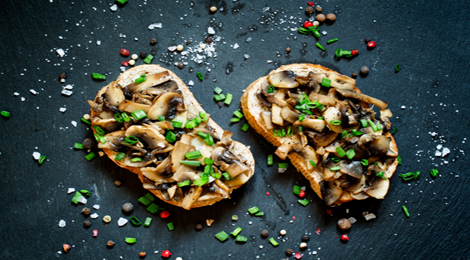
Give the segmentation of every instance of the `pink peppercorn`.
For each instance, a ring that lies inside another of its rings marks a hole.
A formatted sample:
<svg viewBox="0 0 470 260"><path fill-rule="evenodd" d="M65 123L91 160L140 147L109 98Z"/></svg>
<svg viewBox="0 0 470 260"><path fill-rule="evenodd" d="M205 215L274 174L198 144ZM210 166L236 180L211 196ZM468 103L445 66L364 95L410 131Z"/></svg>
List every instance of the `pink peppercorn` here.
<svg viewBox="0 0 470 260"><path fill-rule="evenodd" d="M171 256L171 252L168 250L164 250L163 252L162 250L162 255L161 256L165 258L169 258Z"/></svg>

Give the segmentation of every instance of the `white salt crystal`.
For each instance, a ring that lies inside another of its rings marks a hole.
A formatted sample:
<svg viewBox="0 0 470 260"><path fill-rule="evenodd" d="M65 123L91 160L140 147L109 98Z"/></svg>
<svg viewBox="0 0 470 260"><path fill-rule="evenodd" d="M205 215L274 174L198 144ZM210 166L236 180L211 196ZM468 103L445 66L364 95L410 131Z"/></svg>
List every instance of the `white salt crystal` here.
<svg viewBox="0 0 470 260"><path fill-rule="evenodd" d="M117 11L118 7L116 4L115 4L111 6L110 9L113 13L114 12Z"/></svg>
<svg viewBox="0 0 470 260"><path fill-rule="evenodd" d="M215 34L215 31L213 27L208 27L208 34L213 35Z"/></svg>
<svg viewBox="0 0 470 260"><path fill-rule="evenodd" d="M100 205L97 204L92 207L96 210L100 209Z"/></svg>
<svg viewBox="0 0 470 260"><path fill-rule="evenodd" d="M450 150L449 149L445 147L443 150L442 155L442 157L444 157L448 155L449 153L450 155Z"/></svg>
<svg viewBox="0 0 470 260"><path fill-rule="evenodd" d="M75 121L71 121L71 123L75 128L77 126L77 122Z"/></svg>
<svg viewBox="0 0 470 260"><path fill-rule="evenodd" d="M154 24L150 24L148 27L149 30L153 30L155 28L162 28L162 23L152 23Z"/></svg>
<svg viewBox="0 0 470 260"><path fill-rule="evenodd" d="M376 218L375 214L371 213L367 214L363 217L367 220L366 221L372 220L370 219L375 219Z"/></svg>
<svg viewBox="0 0 470 260"><path fill-rule="evenodd" d="M60 220L58 226L61 228L66 226L66 221L64 220Z"/></svg>
<svg viewBox="0 0 470 260"><path fill-rule="evenodd" d="M119 227L126 225L128 222L128 220L122 217L120 217L118 221L118 226L121 226Z"/></svg>
<svg viewBox="0 0 470 260"><path fill-rule="evenodd" d="M94 213L89 216L93 219L99 218L98 217L100 216L96 213Z"/></svg>
<svg viewBox="0 0 470 260"><path fill-rule="evenodd" d="M188 82L188 86L193 86L194 84L194 82L195 81L191 80Z"/></svg>
<svg viewBox="0 0 470 260"><path fill-rule="evenodd" d="M73 92L69 90L63 89L61 93L64 95L69 96L70 96L74 93Z"/></svg>
<svg viewBox="0 0 470 260"><path fill-rule="evenodd" d="M67 110L65 107L61 107L60 109L59 107L59 111L63 113Z"/></svg>
<svg viewBox="0 0 470 260"><path fill-rule="evenodd" d="M56 52L59 56L59 57L63 57L65 55L65 51L61 48L59 49L57 49Z"/></svg>
<svg viewBox="0 0 470 260"><path fill-rule="evenodd" d="M36 95L38 92L33 89L30 89L30 92L34 95Z"/></svg>
<svg viewBox="0 0 470 260"><path fill-rule="evenodd" d="M38 160L40 158L41 154L38 152L33 152L33 154L32 155L35 160Z"/></svg>
<svg viewBox="0 0 470 260"><path fill-rule="evenodd" d="M75 188L68 188L68 189L67 193L70 194L75 192Z"/></svg>
<svg viewBox="0 0 470 260"><path fill-rule="evenodd" d="M233 49L238 49L239 47L239 46L236 42L233 46Z"/></svg>

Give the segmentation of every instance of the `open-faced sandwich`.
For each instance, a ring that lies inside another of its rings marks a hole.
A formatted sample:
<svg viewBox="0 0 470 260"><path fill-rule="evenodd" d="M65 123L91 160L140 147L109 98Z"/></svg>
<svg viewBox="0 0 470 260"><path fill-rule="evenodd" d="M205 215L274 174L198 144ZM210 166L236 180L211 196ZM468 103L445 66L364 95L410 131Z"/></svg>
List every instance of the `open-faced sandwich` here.
<svg viewBox="0 0 470 260"><path fill-rule="evenodd" d="M210 205L225 198L229 198L232 191L247 182L254 173L254 160L250 151L246 146L231 139L232 134L218 126L202 108L182 81L172 72L157 65L141 65L126 71L113 82L99 91L94 101L87 101L91 107L91 121L93 130L98 141L98 148L102 149L112 161L138 175L144 187L164 201L188 209Z"/></svg>
<svg viewBox="0 0 470 260"><path fill-rule="evenodd" d="M355 85L355 80L319 65L307 64L290 64L270 72L268 76L259 78L248 87L241 98L241 105L245 116L251 126L271 143L277 147L276 154L281 159L289 158L294 166L310 181L312 189L329 205L337 205L354 200L361 200L371 197L383 199L389 189L389 180L396 169L398 152L395 141L390 132L391 123L389 119L392 115L385 102L361 93ZM372 106L380 108L380 116L378 120Z"/></svg>

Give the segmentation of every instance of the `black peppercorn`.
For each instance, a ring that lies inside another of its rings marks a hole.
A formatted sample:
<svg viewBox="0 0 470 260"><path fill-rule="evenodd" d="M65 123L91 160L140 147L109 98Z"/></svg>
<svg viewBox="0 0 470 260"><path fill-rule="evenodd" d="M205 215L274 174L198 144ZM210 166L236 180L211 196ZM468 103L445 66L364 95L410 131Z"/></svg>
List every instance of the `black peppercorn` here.
<svg viewBox="0 0 470 260"><path fill-rule="evenodd" d="M294 251L293 250L289 248L289 249L286 250L286 255L288 255L288 256L292 255Z"/></svg>
<svg viewBox="0 0 470 260"><path fill-rule="evenodd" d="M89 228L91 225L91 221L89 220L85 220L83 224L85 228Z"/></svg>
<svg viewBox="0 0 470 260"><path fill-rule="evenodd" d="M291 48L289 47L287 47L285 51L286 53L290 53L291 52Z"/></svg>
<svg viewBox="0 0 470 260"><path fill-rule="evenodd" d="M155 45L157 43L157 39L156 38L152 38L150 42L150 45Z"/></svg>
<svg viewBox="0 0 470 260"><path fill-rule="evenodd" d="M88 216L91 214L91 209L87 207L86 207L82 209L81 212L83 215Z"/></svg>
<svg viewBox="0 0 470 260"><path fill-rule="evenodd" d="M88 149L86 150L93 148L95 145L96 147L96 141L90 138L86 138L83 142L82 144L84 149Z"/></svg>
<svg viewBox="0 0 470 260"><path fill-rule="evenodd" d="M356 71L355 70L352 74L352 78L357 78L358 75Z"/></svg>
<svg viewBox="0 0 470 260"><path fill-rule="evenodd" d="M140 53L140 58L145 59L147 57L147 53L143 51L143 52Z"/></svg>
<svg viewBox="0 0 470 260"><path fill-rule="evenodd" d="M209 190L210 192L214 192L215 190L215 188L214 187L210 187Z"/></svg>
<svg viewBox="0 0 470 260"><path fill-rule="evenodd" d="M369 68L366 66L362 66L360 70L361 75L364 76L368 75L369 71Z"/></svg>
<svg viewBox="0 0 470 260"><path fill-rule="evenodd" d="M308 6L307 8L306 6L306 13L309 17L310 16L314 13L314 8L312 6Z"/></svg>
<svg viewBox="0 0 470 260"><path fill-rule="evenodd" d="M309 235L305 234L304 234L301 239L302 239L303 242L308 242L310 237Z"/></svg>
<svg viewBox="0 0 470 260"><path fill-rule="evenodd" d="M128 214L132 212L134 208L134 207L132 203L125 203L124 205L123 203L122 209L124 213Z"/></svg>
<svg viewBox="0 0 470 260"><path fill-rule="evenodd" d="M183 63L181 62L179 62L177 66L179 69L183 69Z"/></svg>
<svg viewBox="0 0 470 260"><path fill-rule="evenodd" d="M261 236L264 237L268 237L269 235L269 231L265 230L264 229L261 233Z"/></svg>
<svg viewBox="0 0 470 260"><path fill-rule="evenodd" d="M196 224L195 227L195 229L199 231L200 230L202 230L202 225L200 224Z"/></svg>
<svg viewBox="0 0 470 260"><path fill-rule="evenodd" d="M367 44L371 39L368 37L365 38L365 43Z"/></svg>

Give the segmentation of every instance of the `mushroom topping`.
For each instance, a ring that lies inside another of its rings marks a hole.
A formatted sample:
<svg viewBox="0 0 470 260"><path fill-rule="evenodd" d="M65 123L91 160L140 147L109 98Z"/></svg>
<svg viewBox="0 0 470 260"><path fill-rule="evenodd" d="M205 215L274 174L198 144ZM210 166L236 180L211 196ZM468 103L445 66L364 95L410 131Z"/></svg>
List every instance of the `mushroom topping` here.
<svg viewBox="0 0 470 260"><path fill-rule="evenodd" d="M319 162L318 157L315 151L312 147L308 146L305 146L305 147L300 144L294 144L292 147L294 151L304 158L304 161L306 165L306 168L310 171L314 168L310 161L313 161L316 166Z"/></svg>
<svg viewBox="0 0 470 260"><path fill-rule="evenodd" d="M151 127L145 126L134 125L129 127L126 132L126 136L133 136L139 139L139 141L145 143L145 147L149 150L153 150L157 149L161 153L165 153L171 151L174 147L165 140L165 136L161 135L158 131Z"/></svg>
<svg viewBox="0 0 470 260"><path fill-rule="evenodd" d="M358 92L353 90L341 89L337 89L338 92L345 97L358 99L359 100L375 105L380 108L383 109L385 109L388 105L387 103L375 98Z"/></svg>
<svg viewBox="0 0 470 260"><path fill-rule="evenodd" d="M269 130L274 128L273 124L272 123L272 113L270 112L264 111L260 113L262 122L265 127Z"/></svg>
<svg viewBox="0 0 470 260"><path fill-rule="evenodd" d="M299 119L300 115L292 110L290 107L286 106L281 109L281 117L285 120L290 123L293 123Z"/></svg>
<svg viewBox="0 0 470 260"><path fill-rule="evenodd" d="M142 94L157 96L166 92L173 92L177 90L178 88L178 86L176 82L172 80L168 81L155 87L148 88L143 91L142 90Z"/></svg>
<svg viewBox="0 0 470 260"><path fill-rule="evenodd" d="M226 181L225 182L226 185L231 188L235 188L239 187L248 181L250 177L249 174L247 177L247 174L241 174L239 175L233 179Z"/></svg>
<svg viewBox="0 0 470 260"><path fill-rule="evenodd" d="M97 117L91 119L92 125L95 126L95 125L99 126L108 132L110 132L114 130L120 126L120 123L116 121L116 119L115 118L105 119L101 119Z"/></svg>
<svg viewBox="0 0 470 260"><path fill-rule="evenodd" d="M387 194L389 186L390 183L388 179L384 179L380 177L372 176L372 180L369 180L369 185L367 185L364 189L365 193L372 197L379 199L383 199L386 194Z"/></svg>
<svg viewBox="0 0 470 260"><path fill-rule="evenodd" d="M296 81L299 82L300 85L306 86L309 82L309 77L307 76L302 76L296 75L295 78Z"/></svg>
<svg viewBox="0 0 470 260"><path fill-rule="evenodd" d="M212 156L213 161L214 159L214 164L220 166L221 170L226 172L233 178L243 173L246 174L250 171L250 168L240 162L238 158L229 150L223 147L218 147L213 151Z"/></svg>
<svg viewBox="0 0 470 260"><path fill-rule="evenodd" d="M329 107L324 113L324 117L327 125L329 129L337 133L341 133L345 130L347 130L342 127L343 121L343 115L339 110L338 108L334 107Z"/></svg>
<svg viewBox="0 0 470 260"><path fill-rule="evenodd" d="M155 182L156 186L157 185L164 183L168 183L175 182L175 179L171 178L172 177L168 178L167 167L170 162L169 156L156 167L149 167L141 168L141 171L145 177Z"/></svg>
<svg viewBox="0 0 470 260"><path fill-rule="evenodd" d="M94 102L90 100L87 101L94 113L96 113L100 118L105 119L110 119L114 118L114 113L105 110L105 108L103 108L103 104L99 104Z"/></svg>
<svg viewBox="0 0 470 260"><path fill-rule="evenodd" d="M293 126L296 127L301 126L305 128L313 130L318 132L322 132L325 127L325 121L320 119L315 119L305 118L302 122L298 121L295 122Z"/></svg>
<svg viewBox="0 0 470 260"><path fill-rule="evenodd" d="M384 123L387 130L390 130L391 126L391 122L390 122L389 118L393 116L393 115L390 110L391 109L384 109L380 110L380 118Z"/></svg>
<svg viewBox="0 0 470 260"><path fill-rule="evenodd" d="M321 194L323 199L328 206L330 206L341 197L343 193L343 189L341 189L338 185L337 187L338 182L322 181L320 184Z"/></svg>
<svg viewBox="0 0 470 260"><path fill-rule="evenodd" d="M186 195L181 203L181 207L182 207L187 210L191 209L191 207L197 200L200 196L202 192L202 187L198 186L193 186Z"/></svg>
<svg viewBox="0 0 470 260"><path fill-rule="evenodd" d="M174 173L172 178L176 180L178 183L187 180L191 180L192 183L194 181L200 178L199 177L198 175L191 166L183 165L181 165L178 170Z"/></svg>
<svg viewBox="0 0 470 260"><path fill-rule="evenodd" d="M141 83L136 83L134 82L129 85L125 87L126 92L137 93L137 92L141 92L151 87L159 85L170 80L172 78L171 77L168 71L164 71L151 75L147 75L146 81L145 81Z"/></svg>
<svg viewBox="0 0 470 260"><path fill-rule="evenodd" d="M327 78L331 80L330 86L335 88L338 89L342 89L353 90L355 87L355 80L346 76L335 73L310 73L309 76L310 79L315 81L320 84L323 80L323 78Z"/></svg>
<svg viewBox="0 0 470 260"><path fill-rule="evenodd" d="M265 95L261 92L260 92L256 95L258 99L261 103L263 105L270 108L272 107L272 105L270 101L269 102Z"/></svg>
<svg viewBox="0 0 470 260"><path fill-rule="evenodd" d="M295 80L295 74L291 71L282 71L278 72L272 73L268 76L268 81L273 85L278 88L294 88L299 86L299 82Z"/></svg>
<svg viewBox="0 0 470 260"><path fill-rule="evenodd" d="M284 122L282 117L281 116L281 110L282 110L281 106L277 105L278 104L273 104L272 109L272 122L275 124L280 125L282 126ZM280 90L278 90L275 94L274 96L276 99L283 100L285 96L285 95L284 91Z"/></svg>
<svg viewBox="0 0 470 260"><path fill-rule="evenodd" d="M144 112L148 113L150 108L150 105L142 104L133 102L128 100L124 100L119 106L119 110L122 110L126 112L131 113L139 110L143 110Z"/></svg>
<svg viewBox="0 0 470 260"><path fill-rule="evenodd" d="M358 179L362 178L364 170L363 171L363 167L360 161L341 161L340 165L341 169L340 171L348 175L357 179Z"/></svg>
<svg viewBox="0 0 470 260"><path fill-rule="evenodd" d="M308 97L309 97L309 100L314 101L316 101L323 105L332 106L333 106L336 104L336 100L332 97L326 95L320 94L313 92L311 92Z"/></svg>
<svg viewBox="0 0 470 260"><path fill-rule="evenodd" d="M331 131L325 131L321 133L317 133L310 131L306 131L308 136L312 139L316 146L322 147L326 146L330 144L335 140L338 135L338 133Z"/></svg>
<svg viewBox="0 0 470 260"><path fill-rule="evenodd" d="M117 151L122 147L121 142L123 139L125 135L125 131L116 131L107 134L103 137L107 140L106 141L105 143L99 142L98 143L97 147L100 149L106 149L110 150Z"/></svg>
<svg viewBox="0 0 470 260"><path fill-rule="evenodd" d="M391 142L390 138L386 137L381 135L380 137L370 142L369 147L370 152L375 155L381 156L385 155L388 151L390 147L390 142Z"/></svg>
<svg viewBox="0 0 470 260"><path fill-rule="evenodd" d="M176 143L172 152L171 159L171 166L172 172L176 172L179 169L181 165L180 161L185 160L185 154L187 153L195 150L194 146L180 142L176 142Z"/></svg>
<svg viewBox="0 0 470 260"><path fill-rule="evenodd" d="M154 104L149 109L147 117L151 120L157 120L159 115L163 116L167 119L174 119L178 113L186 111L185 105L182 96L174 92L169 92L160 96Z"/></svg>
<svg viewBox="0 0 470 260"><path fill-rule="evenodd" d="M117 82L110 82L112 83L108 85L106 91L104 95L105 99L109 102L109 104L116 107L120 105L120 103L124 101L126 99L122 90L116 83Z"/></svg>

